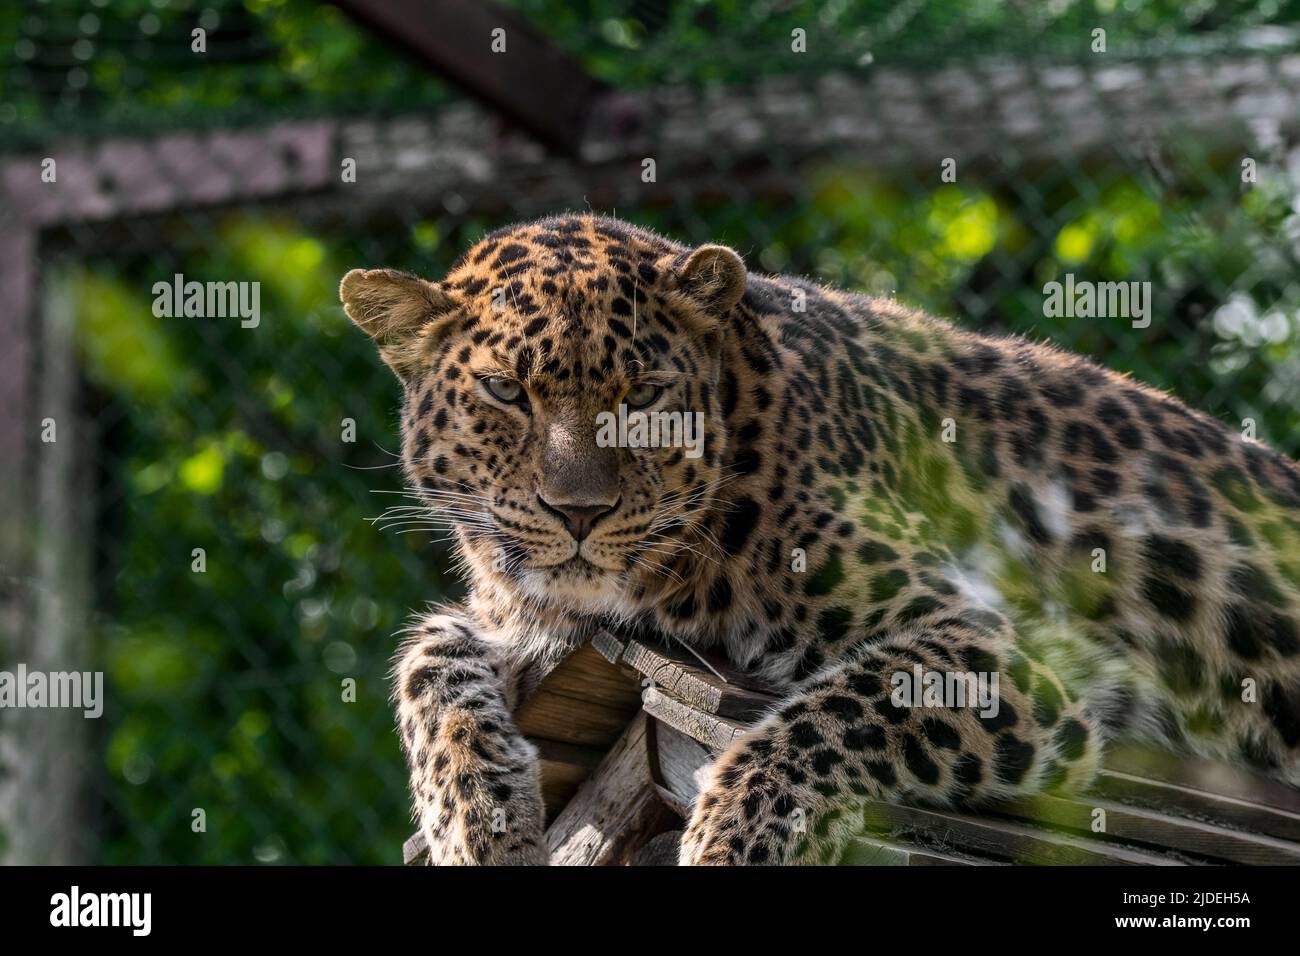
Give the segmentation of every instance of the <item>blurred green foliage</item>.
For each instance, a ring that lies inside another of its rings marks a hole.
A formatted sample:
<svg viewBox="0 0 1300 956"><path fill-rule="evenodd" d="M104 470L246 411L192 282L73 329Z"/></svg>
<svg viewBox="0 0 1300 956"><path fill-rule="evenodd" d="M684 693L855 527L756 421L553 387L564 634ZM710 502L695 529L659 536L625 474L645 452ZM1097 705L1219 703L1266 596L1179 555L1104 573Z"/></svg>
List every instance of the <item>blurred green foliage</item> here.
<svg viewBox="0 0 1300 956"><path fill-rule="evenodd" d="M105 504L121 534L105 536L101 560L115 572L101 637L113 705L107 717L105 797L111 806L101 851L105 862L392 862L408 828L403 767L392 730L385 675L395 632L408 611L444 595L444 553L429 554L428 539L383 533L365 521L391 502L371 489L399 489L391 455L396 387L335 305L338 277L361 253L342 242L328 246L291 223L239 215L216 215L159 237L169 251L105 264L69 263L63 273L77 296L80 342L89 378L106 402L100 423L125 419L106 434L121 497ZM152 284L175 273L261 282L261 322L243 329L238 319L158 319L152 314ZM192 811L205 810L207 833L191 832ZM344 700L344 678L356 680L355 704Z"/></svg>
<svg viewBox="0 0 1300 956"><path fill-rule="evenodd" d="M337 308L336 283L347 267L382 264L437 277L470 242L501 223L412 208L401 230L344 222L326 230L252 208L140 223L121 252L82 254L75 235L45 267L76 294L80 350L97 397L105 460L99 641L111 689L103 742L97 857L105 862L395 862L409 828L405 776L385 698L393 635L409 610L456 592L445 547L428 534L384 533L364 520L394 503L397 385ZM1300 186L1279 163L1262 159L1258 184L1242 185L1237 156L1205 154L1184 142L1167 155L1160 180L1118 149L1114 160L1026 169L1009 156L1000 174L940 185L936 170L882 172L861 158L828 159L799 171L796 201L736 194L617 211L687 242L724 241L741 250L755 269L798 273L900 300L985 330L1051 340L1164 388L1235 424L1254 417L1261 438L1300 452ZM455 94L346 20L305 0L116 0L111 4L47 0L0 14L0 150L71 132L89 134L275 119L305 113L429 109ZM1094 25L1106 26L1112 50L1168 56L1221 51L1273 27L1268 44L1294 44L1300 4L1105 0L1076 3L641 0L625 3L515 0L531 20L613 85L744 83L776 70L868 69L877 64L928 66L974 56L1070 58ZM1045 318L1042 285L1066 272L1091 280L1152 281L1153 326L1137 331L1122 320ZM262 320L255 330L228 319L155 319L151 288L176 273L198 280L261 281ZM210 26L209 57L198 65L187 49L195 22ZM809 56L783 56L795 27L809 30ZM344 679L356 679L356 703L342 701ZM207 832L192 832L193 810L205 810Z"/></svg>

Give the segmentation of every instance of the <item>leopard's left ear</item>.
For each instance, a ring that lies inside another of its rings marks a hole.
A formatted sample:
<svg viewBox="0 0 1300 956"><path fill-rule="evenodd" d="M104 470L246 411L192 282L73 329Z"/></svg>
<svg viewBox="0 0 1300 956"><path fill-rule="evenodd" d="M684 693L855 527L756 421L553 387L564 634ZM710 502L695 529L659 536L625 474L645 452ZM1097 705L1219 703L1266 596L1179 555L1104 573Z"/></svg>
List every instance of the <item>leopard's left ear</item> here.
<svg viewBox="0 0 1300 956"><path fill-rule="evenodd" d="M679 289L705 309L715 314L727 313L739 303L745 291L747 272L744 262L736 252L724 246L709 244L696 248L676 273Z"/></svg>

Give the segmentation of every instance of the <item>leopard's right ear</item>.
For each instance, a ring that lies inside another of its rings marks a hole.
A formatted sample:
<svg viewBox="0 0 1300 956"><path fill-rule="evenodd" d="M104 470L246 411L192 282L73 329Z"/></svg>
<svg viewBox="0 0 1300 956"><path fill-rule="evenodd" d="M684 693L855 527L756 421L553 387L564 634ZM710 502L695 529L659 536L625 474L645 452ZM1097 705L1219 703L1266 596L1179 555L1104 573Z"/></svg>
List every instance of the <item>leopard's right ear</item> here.
<svg viewBox="0 0 1300 956"><path fill-rule="evenodd" d="M437 284L400 271L389 269L364 270L355 269L348 272L341 281L339 293L346 313L358 326L375 340L382 358L404 382L412 374L447 323L459 304L454 296Z"/></svg>

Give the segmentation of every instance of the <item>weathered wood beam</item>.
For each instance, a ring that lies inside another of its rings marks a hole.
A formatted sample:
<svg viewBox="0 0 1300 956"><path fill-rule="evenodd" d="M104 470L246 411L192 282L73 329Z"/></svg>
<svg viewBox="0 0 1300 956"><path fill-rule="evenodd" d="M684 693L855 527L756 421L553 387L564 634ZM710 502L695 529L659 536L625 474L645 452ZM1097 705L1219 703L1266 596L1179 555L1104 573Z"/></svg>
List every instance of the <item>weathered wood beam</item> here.
<svg viewBox="0 0 1300 956"><path fill-rule="evenodd" d="M335 4L394 45L409 52L434 71L449 78L476 99L507 118L562 154L573 155L580 149L584 125L601 85L566 53L535 29L522 14L489 0L332 0Z"/></svg>
<svg viewBox="0 0 1300 956"><path fill-rule="evenodd" d="M292 121L257 130L221 130L205 133L177 133L142 139L115 138L87 145L74 143L60 144L41 154L18 155L0 162L0 203L28 230L243 202L281 199L342 184L333 123ZM41 182L42 161L54 160L55 182Z"/></svg>
<svg viewBox="0 0 1300 956"><path fill-rule="evenodd" d="M635 640L628 642L620 659L672 696L705 713L733 719L752 719L773 705L773 696L756 689L744 676L733 671L707 670L695 659L683 652L670 648L652 647Z"/></svg>
<svg viewBox="0 0 1300 956"><path fill-rule="evenodd" d="M450 201L456 210L519 215L565 208L627 208L671 201L684 190L728 196L737 188L795 196L806 180L805 163L820 158L854 159L876 169L938 168L941 159L952 155L969 175L1004 175L1008 156L1021 165L1067 162L1073 166L1125 156L1137 161L1169 142L1194 142L1198 149L1240 151L1257 148L1261 129L1292 136L1300 132L1300 54L1273 57L1253 55L1217 60L1059 67L977 63L932 71L881 68L867 76L779 77L762 79L747 87L704 91L682 88L607 93L596 102L583 139L580 165L561 160L516 137L502 137L492 117L470 106L451 107L432 118L347 122L340 131L343 152L358 159L359 179L349 201L381 210L399 195L404 203ZM658 163L658 182L643 183L640 163L649 156Z"/></svg>
<svg viewBox="0 0 1300 956"><path fill-rule="evenodd" d="M706 745L715 751L725 750L735 738L741 736L745 729L744 725L695 709L688 704L674 698L652 686L642 692L642 706L646 713Z"/></svg>
<svg viewBox="0 0 1300 956"><path fill-rule="evenodd" d="M545 677L537 688L515 711L515 722L521 733L531 739L544 739L578 746L605 749L621 734L640 707L638 687L588 645L576 650Z"/></svg>
<svg viewBox="0 0 1300 956"><path fill-rule="evenodd" d="M1300 815L1300 792L1274 779L1207 759L1176 755L1137 746L1118 746L1110 749L1106 755L1105 770L1120 774L1126 774L1256 805L1270 806L1293 816Z"/></svg>
<svg viewBox="0 0 1300 956"><path fill-rule="evenodd" d="M584 747L548 739L532 739L537 749L542 782L542 792L547 820L553 820L563 809L605 756L604 751L594 747Z"/></svg>
<svg viewBox="0 0 1300 956"><path fill-rule="evenodd" d="M1240 832L1213 824L1170 815L1168 807L1159 811L1130 807L1115 802L1086 797L1071 798L1038 795L1000 804L991 809L996 813L1082 834L1090 834L1092 839L1140 844L1241 864L1260 865L1300 865L1300 844L1277 839L1257 832ZM1097 811L1104 811L1104 828L1097 832L1094 826Z"/></svg>
<svg viewBox="0 0 1300 956"><path fill-rule="evenodd" d="M1180 865L1181 861L1159 854L1047 830L1023 823L871 801L864 811L864 822L869 832L886 835L894 842L915 842L945 851L956 850L1031 865Z"/></svg>
<svg viewBox="0 0 1300 956"><path fill-rule="evenodd" d="M968 172L1001 174L1008 154L1021 164L1067 161L1076 165L1121 154L1137 157L1171 140L1193 140L1203 149L1253 149L1260 129L1286 136L1300 133L1300 54L1275 57L1253 55L1221 60L1102 65L1095 68L973 64L936 71L877 69L867 77L767 78L746 87L704 91L681 88L595 94L580 142L581 164L548 152L531 135L503 133L496 115L465 102L439 109L435 116L282 123L266 128L107 141L90 148L66 146L47 151L59 163L60 185L41 184L32 178L42 156L19 156L0 164L0 199L26 223L50 226L253 200L286 200L309 191L317 194L297 210L307 218L393 216L443 208L457 215L525 215L565 208L623 208L671 202L682 194L728 196L736 187L777 197L799 195L807 161L832 156L884 169L918 167L952 154ZM642 182L640 162L648 156L658 161L658 183ZM342 183L338 163L345 157L357 161L357 182Z"/></svg>
<svg viewBox="0 0 1300 956"><path fill-rule="evenodd" d="M24 660L29 651L36 602L33 516L35 512L35 448L40 428L36 390L36 234L17 221L11 210L0 205L0 328L0 660L7 665ZM25 786L31 782L25 768L31 759L38 759L24 729L23 711L0 707L0 848L0 864L31 864L41 860L24 855L27 844L22 835L29 829L33 806L42 799ZM75 833L72 819L67 821L64 830Z"/></svg>
<svg viewBox="0 0 1300 956"><path fill-rule="evenodd" d="M843 866L970 866L1007 865L1001 861L974 858L951 851L943 851L927 847L900 844L882 839L862 837L852 840L837 864Z"/></svg>
<svg viewBox="0 0 1300 956"><path fill-rule="evenodd" d="M1108 766L1102 770L1092 791L1096 796L1133 806L1173 813L1243 831L1263 834L1300 845L1300 814L1284 809L1248 800L1226 793L1218 793L1170 783L1112 769Z"/></svg>
<svg viewBox="0 0 1300 956"><path fill-rule="evenodd" d="M619 865L631 862L638 850L651 838L669 828L676 820L675 815L664 805L650 776L647 758L647 715L637 715L600 765L556 819L546 833L551 865Z"/></svg>
<svg viewBox="0 0 1300 956"><path fill-rule="evenodd" d="M701 787L701 777L715 756L705 745L671 726L657 720L652 724L649 753L650 771L662 799L685 819L689 816L694 801Z"/></svg>
<svg viewBox="0 0 1300 956"><path fill-rule="evenodd" d="M15 640L25 630L22 588L30 573L31 538L29 522L32 508L29 496L33 477L32 450L39 434L40 416L35 415L35 301L38 276L36 235L11 217L0 216L0 302L5 306L0 311L0 637ZM0 652L8 652L12 649L0 644Z"/></svg>
<svg viewBox="0 0 1300 956"><path fill-rule="evenodd" d="M636 853L631 862L635 866L677 866L679 858L681 831L668 830L652 838Z"/></svg>

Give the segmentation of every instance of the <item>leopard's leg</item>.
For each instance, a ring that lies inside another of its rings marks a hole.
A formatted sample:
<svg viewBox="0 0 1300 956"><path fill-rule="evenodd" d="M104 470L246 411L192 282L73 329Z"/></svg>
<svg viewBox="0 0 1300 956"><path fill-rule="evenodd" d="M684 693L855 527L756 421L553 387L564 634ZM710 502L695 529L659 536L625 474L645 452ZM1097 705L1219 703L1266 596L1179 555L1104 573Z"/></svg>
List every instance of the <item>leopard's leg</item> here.
<svg viewBox="0 0 1300 956"><path fill-rule="evenodd" d="M431 864L546 864L539 768L534 748L521 736L510 717L511 676L490 643L477 632L471 619L460 613L434 613L417 620L397 659L394 688L399 731L410 770L415 815L429 844Z"/></svg>
<svg viewBox="0 0 1300 956"><path fill-rule="evenodd" d="M791 862L834 862L848 839L863 832L861 811L864 799L921 801L937 805L962 805L1050 788L1079 789L1094 777L1102 744L1083 700L1073 699L1047 666L1019 653L1004 621L993 627L969 627L951 619L887 636L855 649L814 676L717 760L683 837L681 859L684 864L777 864ZM900 674L911 678L918 663L925 672L987 674L998 674L997 710L975 706L896 706Z"/></svg>

